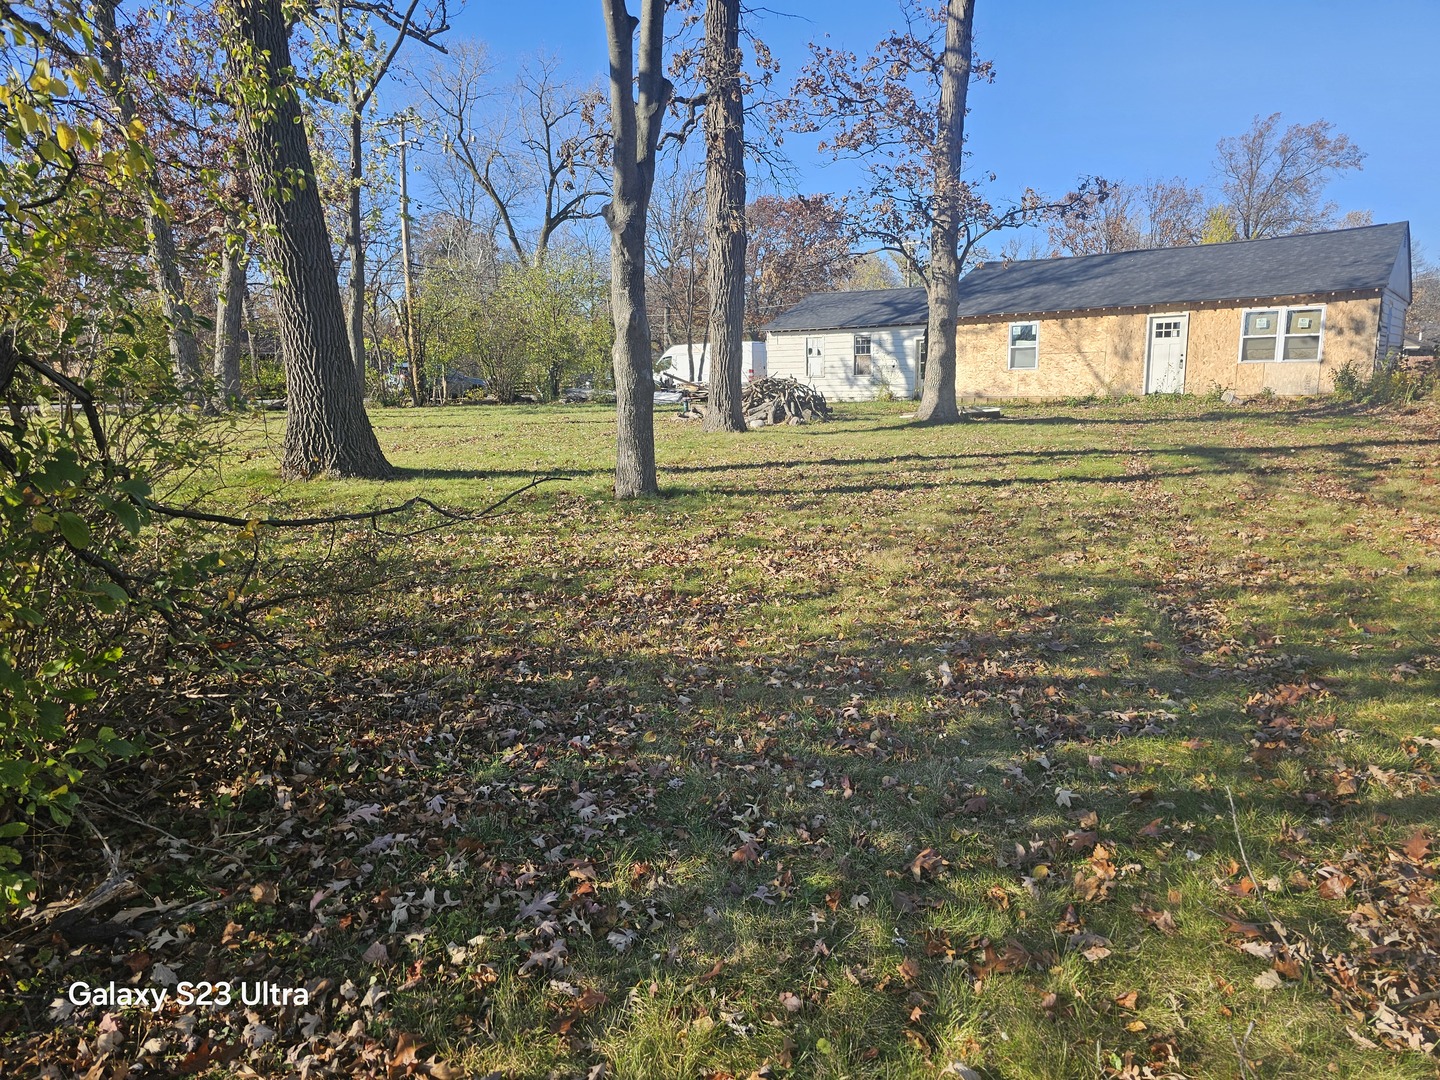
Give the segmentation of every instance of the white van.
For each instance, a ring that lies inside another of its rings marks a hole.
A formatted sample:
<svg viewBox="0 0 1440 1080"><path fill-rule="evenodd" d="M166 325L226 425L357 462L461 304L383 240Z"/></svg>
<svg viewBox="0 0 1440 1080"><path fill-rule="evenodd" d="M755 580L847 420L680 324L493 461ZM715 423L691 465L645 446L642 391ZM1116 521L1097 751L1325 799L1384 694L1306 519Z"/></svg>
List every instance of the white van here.
<svg viewBox="0 0 1440 1080"><path fill-rule="evenodd" d="M698 343L674 345L664 351L656 365L655 381L660 385L676 379L703 384L709 381L708 363L711 353L711 345ZM747 340L742 342L742 385L767 377L766 346L764 342Z"/></svg>

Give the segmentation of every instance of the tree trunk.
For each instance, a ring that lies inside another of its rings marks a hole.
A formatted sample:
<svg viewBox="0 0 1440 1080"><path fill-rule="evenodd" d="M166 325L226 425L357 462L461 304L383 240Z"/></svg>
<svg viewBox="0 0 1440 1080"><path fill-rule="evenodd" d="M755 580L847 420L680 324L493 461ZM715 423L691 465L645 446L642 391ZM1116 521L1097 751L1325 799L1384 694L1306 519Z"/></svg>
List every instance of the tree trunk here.
<svg viewBox="0 0 1440 1080"><path fill-rule="evenodd" d="M224 240L217 294L214 358L214 377L227 404L233 404L241 398L240 342L246 282L247 261L243 238L226 236Z"/></svg>
<svg viewBox="0 0 1440 1080"><path fill-rule="evenodd" d="M195 314L186 302L173 231L163 209L163 193L157 171L146 170L144 214L155 286L168 330L168 342L177 385L189 397L204 400L198 345L194 332ZM117 0L102 0L94 7L94 19L107 89L116 106L122 125L128 127L135 118L135 101L126 83L123 58L115 17Z"/></svg>
<svg viewBox="0 0 1440 1080"><path fill-rule="evenodd" d="M602 0L609 50L612 133L613 195L603 214L611 233L611 303L616 337L612 355L617 395L617 450L615 494L620 498L658 494L654 446L653 411L653 363L645 297L645 256L646 222L654 178L656 153L663 116L673 88L663 74L663 25L665 0L642 0L641 18L631 17L623 0ZM638 79L633 43L639 28Z"/></svg>
<svg viewBox="0 0 1440 1080"><path fill-rule="evenodd" d="M956 398L956 318L959 272L958 203L967 93L972 63L972 21L974 0L947 0L946 35L935 151L934 222L928 278L928 322L926 370L922 398L916 414L919 421L938 423L953 422L961 419Z"/></svg>
<svg viewBox="0 0 1440 1080"><path fill-rule="evenodd" d="M255 338L256 332L256 322L253 304L248 287L248 279L244 284L242 295L242 314L246 339L252 379L256 384L258 389L260 374Z"/></svg>
<svg viewBox="0 0 1440 1080"><path fill-rule="evenodd" d="M281 0L230 0L225 6L229 75L236 82L243 141L253 177L254 198L269 261L275 269L275 292L279 313L280 347L286 375L288 410L282 465L284 475L302 477L326 474L384 479L392 474L365 412L362 389L351 357L330 240L318 194L312 157L301 115Z"/></svg>
<svg viewBox="0 0 1440 1080"><path fill-rule="evenodd" d="M743 356L742 341L745 306L745 255L746 247L743 94L739 42L740 0L707 0L705 15L704 73L707 93L704 121L707 154L706 191L707 226L709 231L708 287L710 298L708 338L711 344L709 405L703 422L705 430L746 431L741 398Z"/></svg>
<svg viewBox="0 0 1440 1080"><path fill-rule="evenodd" d="M361 196L361 186L363 179L363 136L360 111L351 100L351 116L348 218L349 277L347 286L348 300L348 317L347 330L350 349L363 394L366 380L366 359L364 331L366 284L366 260L363 239L363 222Z"/></svg>

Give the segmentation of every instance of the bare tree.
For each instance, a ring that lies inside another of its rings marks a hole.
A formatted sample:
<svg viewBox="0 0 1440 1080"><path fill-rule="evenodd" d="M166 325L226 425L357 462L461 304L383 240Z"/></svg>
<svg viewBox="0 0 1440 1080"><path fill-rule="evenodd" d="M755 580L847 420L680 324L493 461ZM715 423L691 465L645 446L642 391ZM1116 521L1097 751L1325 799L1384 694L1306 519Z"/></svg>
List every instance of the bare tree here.
<svg viewBox="0 0 1440 1080"><path fill-rule="evenodd" d="M906 29L888 35L868 58L815 43L781 115L794 130L828 133L819 148L859 163L864 181L847 201L856 237L873 242L924 278L930 291L928 345L923 396L916 417L928 421L954 421L960 416L955 396L955 314L959 274L987 238L1002 230L1044 222L1071 209L1085 211L1103 202L1107 190L1104 181L1087 181L1062 198L1051 200L1029 188L1007 205L995 206L976 185L961 176L965 106L969 80L990 78L990 65L973 61L971 34L973 0L951 0L939 9L917 0L901 0Z"/></svg>
<svg viewBox="0 0 1440 1080"><path fill-rule="evenodd" d="M710 363L709 400L704 429L737 432L746 430L741 401L742 341L745 307L746 195L744 117L744 92L741 78L742 60L739 44L740 0L707 0L704 19L705 43L702 55L702 75L706 88L704 127L706 147L706 212L708 236L709 338L713 352Z"/></svg>
<svg viewBox="0 0 1440 1080"><path fill-rule="evenodd" d="M617 399L617 451L615 493L620 499L658 493L654 447L653 412L653 372L645 296L645 254L646 222L655 174L656 155L665 112L674 88L663 72L664 0L642 0L639 19L628 12L625 0L601 0L609 48L613 194L602 213L611 233L611 307L615 330L613 357Z"/></svg>
<svg viewBox="0 0 1440 1080"><path fill-rule="evenodd" d="M1179 176L1164 180L1150 180L1139 191L1139 201L1143 216L1143 246L1150 248L1166 248L1192 245L1200 243L1205 221L1206 205L1205 194L1202 189L1189 185Z"/></svg>
<svg viewBox="0 0 1440 1080"><path fill-rule="evenodd" d="M1145 247L1140 215L1136 208L1137 190L1131 185L1117 184L1112 186L1104 205L1088 213L1086 208L1077 208L1048 223L1048 236L1054 252L1074 256L1101 254L1135 250Z"/></svg>
<svg viewBox="0 0 1440 1080"><path fill-rule="evenodd" d="M498 111L487 108L495 91L489 82L490 66L481 46L469 44L456 47L448 61L435 65L419 83L427 101L426 118L441 134L444 167L467 176L491 204L500 230L518 261L542 263L556 232L566 224L600 217L599 201L608 193L601 174L610 143L603 124L603 97L597 89L581 89L556 78L557 61L545 57L523 69L505 95L507 105Z"/></svg>
<svg viewBox="0 0 1440 1080"><path fill-rule="evenodd" d="M337 82L348 138L348 182L344 246L348 257L347 299L348 305L347 333L352 357L363 386L366 369L364 324L367 277L361 192L364 181L364 113L407 40L415 40L443 52L438 39L449 27L446 0L427 8L421 21L415 17L421 0L411 0L403 6L347 0L332 0L315 8L313 24L318 35L333 35L317 53L326 54L332 77ZM375 34L377 21L394 33L393 40L382 44Z"/></svg>
<svg viewBox="0 0 1440 1080"><path fill-rule="evenodd" d="M1202 191L1176 177L1166 180L1151 180L1141 185L1108 182L1104 202L1081 205L1050 223L1048 230L1052 249L1058 253L1082 255L1144 249L1185 246L1201 242L1205 224L1205 197Z"/></svg>
<svg viewBox="0 0 1440 1080"><path fill-rule="evenodd" d="M1405 329L1406 334L1417 338L1433 351L1440 340L1440 266L1431 262L1417 249L1414 256L1414 270L1412 284L1412 303L1407 307Z"/></svg>
<svg viewBox="0 0 1440 1080"><path fill-rule="evenodd" d="M351 359L330 239L321 207L281 0L227 0L221 15L225 21L228 76L238 111L265 253L272 267L289 406L281 468L286 475L305 477L326 474L379 478L392 475L364 409L363 387Z"/></svg>
<svg viewBox="0 0 1440 1080"><path fill-rule="evenodd" d="M966 101L973 60L973 0L949 0L946 7L944 51L940 68L940 101L934 152L934 206L928 289L927 366L916 418L925 422L950 422L960 419L956 393L955 325L960 271L959 220L966 189L961 177Z"/></svg>
<svg viewBox="0 0 1440 1080"><path fill-rule="evenodd" d="M1307 125L1294 124L1280 131L1280 112L1264 117L1256 116L1250 129L1244 135L1222 139L1217 145L1216 168L1221 177L1224 200L1239 239L1251 239L1315 231L1328 227L1338 209L1335 203L1323 201L1327 184L1339 173L1362 168L1364 153L1344 134L1333 134L1334 125L1322 119Z"/></svg>
<svg viewBox="0 0 1440 1080"><path fill-rule="evenodd" d="M672 168L658 178L652 196L647 229L647 258L650 269L649 282L653 303L650 314L663 320L659 337L665 345L708 341L707 238L705 219L705 181L697 169L676 158ZM691 349L689 379L695 380L700 354Z"/></svg>

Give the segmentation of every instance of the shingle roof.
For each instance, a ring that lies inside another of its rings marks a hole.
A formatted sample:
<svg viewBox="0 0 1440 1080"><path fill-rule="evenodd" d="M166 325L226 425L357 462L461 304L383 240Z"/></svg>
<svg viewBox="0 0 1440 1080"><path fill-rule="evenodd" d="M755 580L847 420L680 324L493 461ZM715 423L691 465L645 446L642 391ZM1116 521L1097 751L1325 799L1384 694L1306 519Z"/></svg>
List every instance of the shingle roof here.
<svg viewBox="0 0 1440 1080"><path fill-rule="evenodd" d="M778 316L761 329L769 331L789 331L835 329L854 329L926 325L928 310L927 294L925 288L901 288L897 289L861 290L813 294Z"/></svg>
<svg viewBox="0 0 1440 1080"><path fill-rule="evenodd" d="M1406 222L1328 232L1231 243L981 265L960 280L958 317L1028 314L1207 301L1223 301L1377 290L1386 287L1409 231Z"/></svg>

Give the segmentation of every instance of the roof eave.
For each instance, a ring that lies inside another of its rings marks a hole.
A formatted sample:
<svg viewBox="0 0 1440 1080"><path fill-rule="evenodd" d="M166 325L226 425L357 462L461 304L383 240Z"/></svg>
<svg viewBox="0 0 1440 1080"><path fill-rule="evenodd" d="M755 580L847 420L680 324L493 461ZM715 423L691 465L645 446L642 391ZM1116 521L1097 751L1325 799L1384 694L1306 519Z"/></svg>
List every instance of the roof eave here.
<svg viewBox="0 0 1440 1080"><path fill-rule="evenodd" d="M1173 308L1232 307L1242 305L1282 304L1294 301L1328 302L1350 299L1375 299L1383 293L1383 287L1361 289L1321 291L1251 297L1245 296L1203 299L1157 301L1138 304L1103 307L1011 310L956 316L956 324L971 324L1005 319L1036 318L1062 316L1085 316L1097 314L1144 314L1156 309Z"/></svg>

